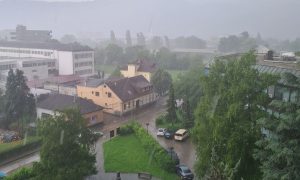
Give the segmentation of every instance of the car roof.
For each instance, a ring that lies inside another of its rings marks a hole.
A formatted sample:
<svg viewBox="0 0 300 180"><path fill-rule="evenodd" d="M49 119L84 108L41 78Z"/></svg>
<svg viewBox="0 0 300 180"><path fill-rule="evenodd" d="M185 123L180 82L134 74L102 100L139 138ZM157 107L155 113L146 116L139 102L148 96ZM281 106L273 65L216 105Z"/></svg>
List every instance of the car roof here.
<svg viewBox="0 0 300 180"><path fill-rule="evenodd" d="M187 131L186 129L180 129L176 131L176 135L177 133L180 134L181 134Z"/></svg>

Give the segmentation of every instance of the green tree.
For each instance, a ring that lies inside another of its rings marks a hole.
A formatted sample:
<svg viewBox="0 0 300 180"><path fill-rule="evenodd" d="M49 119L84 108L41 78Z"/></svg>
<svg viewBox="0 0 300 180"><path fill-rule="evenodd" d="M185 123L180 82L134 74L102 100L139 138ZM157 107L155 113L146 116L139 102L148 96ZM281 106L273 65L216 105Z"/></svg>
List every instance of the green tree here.
<svg viewBox="0 0 300 180"><path fill-rule="evenodd" d="M6 86L5 99L5 112L6 116L5 127L7 128L10 124L14 122L18 122L18 128L20 123L21 118L25 116L33 118L35 117L35 110L36 112L35 101L34 96L30 93L29 89L26 83L26 80L23 74L23 72L17 69L15 72L11 69L8 74Z"/></svg>
<svg viewBox="0 0 300 180"><path fill-rule="evenodd" d="M71 34L67 34L63 36L60 41L63 43L68 44L69 43L73 43L77 42L77 40L76 36L75 36Z"/></svg>
<svg viewBox="0 0 300 180"><path fill-rule="evenodd" d="M151 78L151 82L153 85L157 93L161 96L165 94L169 89L172 82L172 78L170 74L166 71L162 69L158 69L153 75Z"/></svg>
<svg viewBox="0 0 300 180"><path fill-rule="evenodd" d="M120 71L120 67L118 65L111 74L110 76L113 77L122 77L122 75Z"/></svg>
<svg viewBox="0 0 300 180"><path fill-rule="evenodd" d="M209 172L211 162L212 150L214 149L219 159L218 162L219 166L214 167L222 167L221 164L229 169L234 169L238 163L238 168L231 179L259 179L261 175L259 168L259 162L253 158L253 154L255 147L255 142L260 138L260 129L256 122L257 118L264 117L266 112L262 109L266 107L270 100L268 95L263 91L269 86L276 82L276 78L271 75L261 74L251 66L256 63L256 58L253 53L249 53L238 59L227 61L216 60L210 69L208 76L203 77L202 80L204 94L196 111L195 117L196 124L193 133L197 154L196 171L199 178L205 177Z"/></svg>
<svg viewBox="0 0 300 180"><path fill-rule="evenodd" d="M129 30L127 30L126 33L126 45L128 46L132 46L132 42L131 35Z"/></svg>
<svg viewBox="0 0 300 180"><path fill-rule="evenodd" d="M281 179L285 180L292 179L300 179L300 110L299 97L294 101L290 101L286 102L281 100L273 100L270 104L268 108L274 111L268 117L259 119L259 124L263 130L263 133L259 141L257 141L258 149L256 150L255 157L261 161L261 169L263 173L263 179L267 179L272 180ZM286 74L283 78L289 87L295 91L300 88L300 79L295 76L291 74Z"/></svg>
<svg viewBox="0 0 300 180"><path fill-rule="evenodd" d="M46 118L39 121L38 130L39 134L42 138L43 144L40 153L40 157L41 159L39 163L34 164L33 169L36 179L50 179L63 180L67 179L82 180L86 176L97 173L95 165L96 161L95 154L90 151L97 139L97 137L86 127L84 118L81 115L79 110L74 110L70 109L60 113L60 114L53 117Z"/></svg>
<svg viewBox="0 0 300 180"><path fill-rule="evenodd" d="M176 107L176 103L175 99L174 92L173 84L171 83L169 87L169 98L167 102L167 116L166 116L168 121L172 123L172 126L175 124L173 123L177 121Z"/></svg>
<svg viewBox="0 0 300 180"><path fill-rule="evenodd" d="M194 118L191 110L190 103L188 99L186 99L184 103L183 110L184 115L183 116L184 118L183 123L185 127L185 128L189 128L193 127L194 122Z"/></svg>
<svg viewBox="0 0 300 180"><path fill-rule="evenodd" d="M183 74L180 74L175 82L174 81L174 86L176 90L175 95L176 97L182 99L180 98L186 99L188 100L190 104L191 110L193 112L197 106L198 102L199 102L202 95L201 77L204 76L204 66L202 65L200 66L196 66L187 72Z"/></svg>
<svg viewBox="0 0 300 180"><path fill-rule="evenodd" d="M119 46L115 44L110 44L105 48L106 56L108 64L119 63L124 64L123 59L123 51L122 47Z"/></svg>

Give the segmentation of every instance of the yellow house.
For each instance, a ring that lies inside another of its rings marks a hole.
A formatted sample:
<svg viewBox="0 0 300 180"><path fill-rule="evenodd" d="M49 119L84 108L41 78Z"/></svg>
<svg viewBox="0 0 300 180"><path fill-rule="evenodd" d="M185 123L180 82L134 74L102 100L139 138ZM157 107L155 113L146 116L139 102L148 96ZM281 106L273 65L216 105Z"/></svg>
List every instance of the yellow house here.
<svg viewBox="0 0 300 180"><path fill-rule="evenodd" d="M157 68L155 63L152 63L146 60L137 60L136 62L130 63L126 66L121 68L120 73L125 77L132 77L140 75L142 75L150 82L151 77L154 72L155 72Z"/></svg>
<svg viewBox="0 0 300 180"><path fill-rule="evenodd" d="M154 102L158 99L158 95L154 92L153 87L141 74L139 76L111 79L104 81L96 79L87 81L77 86L77 96L91 100L96 104L104 107L104 110L109 113L116 114L123 114L127 112L132 111L146 105Z"/></svg>

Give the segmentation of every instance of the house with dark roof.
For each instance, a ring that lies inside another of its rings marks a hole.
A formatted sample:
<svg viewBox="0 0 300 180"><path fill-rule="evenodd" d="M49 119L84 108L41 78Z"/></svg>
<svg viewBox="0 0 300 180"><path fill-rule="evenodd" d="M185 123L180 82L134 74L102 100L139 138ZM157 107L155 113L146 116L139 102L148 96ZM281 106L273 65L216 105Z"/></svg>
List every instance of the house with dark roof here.
<svg viewBox="0 0 300 180"><path fill-rule="evenodd" d="M137 76L121 78L110 79L103 81L99 80L87 81L77 86L77 95L82 98L85 98L91 100L96 104L104 107L106 112L116 114L123 114L137 109L141 107L154 102L158 99L158 95L154 91L153 86L142 74Z"/></svg>
<svg viewBox="0 0 300 180"><path fill-rule="evenodd" d="M151 77L153 73L157 70L157 68L156 64L148 60L142 59L138 60L134 61L136 62L130 63L126 66L122 67L120 71L123 76L126 77L132 77L140 75L142 75L150 82Z"/></svg>
<svg viewBox="0 0 300 180"><path fill-rule="evenodd" d="M51 94L47 95L41 96L37 103L36 108L37 106L37 117L40 118L50 116L57 114L66 109L79 109L82 116L85 118L87 126L91 126L103 122L103 109L105 109L101 106L97 105L90 100L85 99L80 97L66 95L60 94Z"/></svg>

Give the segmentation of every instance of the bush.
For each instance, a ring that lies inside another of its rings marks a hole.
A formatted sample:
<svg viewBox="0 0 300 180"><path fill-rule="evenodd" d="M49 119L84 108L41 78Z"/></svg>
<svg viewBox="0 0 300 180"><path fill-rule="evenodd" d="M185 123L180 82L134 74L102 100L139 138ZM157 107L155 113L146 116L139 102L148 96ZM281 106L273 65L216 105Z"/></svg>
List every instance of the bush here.
<svg viewBox="0 0 300 180"><path fill-rule="evenodd" d="M127 124L121 127L120 128L120 135L126 135L133 134L134 133L133 128L133 124L131 123L129 124Z"/></svg>
<svg viewBox="0 0 300 180"><path fill-rule="evenodd" d="M156 120L155 122L157 127L164 124L166 121L166 115L160 115Z"/></svg>
<svg viewBox="0 0 300 180"><path fill-rule="evenodd" d="M34 177L33 170L30 168L21 168L21 169L15 172L9 176L4 179L6 180L22 180L29 179Z"/></svg>
<svg viewBox="0 0 300 180"><path fill-rule="evenodd" d="M132 123L128 125L131 126L135 134L141 142L142 145L147 152L152 155L154 160L158 163L160 167L167 171L172 172L174 171L175 163L175 161L171 159L171 158L166 152L153 137L149 134L147 132L142 126L137 123Z"/></svg>
<svg viewBox="0 0 300 180"><path fill-rule="evenodd" d="M0 148L0 164L4 162L13 157L15 157L19 155L28 151L30 151L37 148L41 145L41 139L37 137L30 137L29 139L28 137L28 141L24 146L22 142L22 141L15 145L8 148L4 147ZM18 142L14 142L12 143L16 143ZM2 145L4 145L3 143Z"/></svg>

